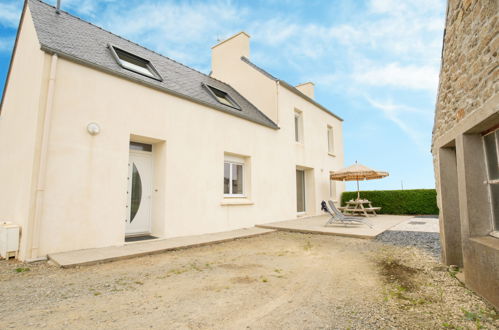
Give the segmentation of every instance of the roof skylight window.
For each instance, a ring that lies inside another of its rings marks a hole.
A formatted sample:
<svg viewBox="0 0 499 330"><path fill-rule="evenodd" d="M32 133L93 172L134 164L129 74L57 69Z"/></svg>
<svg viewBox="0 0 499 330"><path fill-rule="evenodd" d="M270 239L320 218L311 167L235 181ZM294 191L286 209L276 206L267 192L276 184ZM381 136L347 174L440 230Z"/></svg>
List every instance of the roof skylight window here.
<svg viewBox="0 0 499 330"><path fill-rule="evenodd" d="M110 48L116 60L122 67L126 69L161 81L162 79L149 60L144 59L133 54L127 52L111 45L110 44Z"/></svg>
<svg viewBox="0 0 499 330"><path fill-rule="evenodd" d="M216 88L208 85L205 85L215 99L220 103L236 109L240 110L239 106L227 93Z"/></svg>

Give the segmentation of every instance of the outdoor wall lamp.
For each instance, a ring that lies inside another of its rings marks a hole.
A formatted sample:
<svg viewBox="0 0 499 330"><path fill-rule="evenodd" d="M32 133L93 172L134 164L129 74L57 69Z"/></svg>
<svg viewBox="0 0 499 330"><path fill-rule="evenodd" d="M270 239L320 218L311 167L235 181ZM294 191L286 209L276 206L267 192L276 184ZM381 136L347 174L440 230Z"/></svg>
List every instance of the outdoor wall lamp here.
<svg viewBox="0 0 499 330"><path fill-rule="evenodd" d="M100 127L97 123L93 122L92 122L87 125L87 130L90 135L94 136L100 133Z"/></svg>

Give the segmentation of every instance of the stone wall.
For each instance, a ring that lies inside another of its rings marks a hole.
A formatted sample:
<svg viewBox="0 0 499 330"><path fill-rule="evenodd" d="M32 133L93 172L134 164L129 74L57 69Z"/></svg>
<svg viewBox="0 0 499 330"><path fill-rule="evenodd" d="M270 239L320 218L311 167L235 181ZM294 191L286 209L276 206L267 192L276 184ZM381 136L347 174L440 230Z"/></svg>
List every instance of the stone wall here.
<svg viewBox="0 0 499 330"><path fill-rule="evenodd" d="M433 142L475 110L491 97L499 92L499 0L449 0L442 58L442 63L433 134Z"/></svg>

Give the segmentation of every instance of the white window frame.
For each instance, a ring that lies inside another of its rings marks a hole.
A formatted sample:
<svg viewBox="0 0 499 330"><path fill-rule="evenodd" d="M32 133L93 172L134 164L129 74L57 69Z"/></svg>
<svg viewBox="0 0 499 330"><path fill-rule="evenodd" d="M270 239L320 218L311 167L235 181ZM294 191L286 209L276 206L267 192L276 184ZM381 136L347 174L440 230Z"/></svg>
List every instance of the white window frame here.
<svg viewBox="0 0 499 330"><path fill-rule="evenodd" d="M211 96L217 100L217 102L226 106L239 110L241 110L241 108L237 102L226 92L220 89L203 83L203 86L207 89ZM222 95L217 95L220 94Z"/></svg>
<svg viewBox="0 0 499 330"><path fill-rule="evenodd" d="M492 130L493 131L483 135L482 140L483 148L485 156L485 160L487 179L484 183L488 185L489 197L491 207L492 217L492 230L489 235L496 238L499 238L499 229L496 224L496 217L499 217L499 215L496 215L493 206L491 186L493 184L499 184L499 179L490 179L489 175L489 171L487 150L485 146L485 136L492 134L498 134L499 129ZM499 158L499 145L496 140L495 146L496 148L496 154Z"/></svg>
<svg viewBox="0 0 499 330"><path fill-rule="evenodd" d="M334 135L334 130L332 126L328 124L327 129L327 134L328 150L328 154L334 156L335 152L335 148L334 143L335 142Z"/></svg>
<svg viewBox="0 0 499 330"><path fill-rule="evenodd" d="M224 166L225 168L225 164L229 164L229 191L228 195L224 190L224 197L229 198L233 197L244 198L246 197L245 192L246 182L246 175L245 160L242 158L234 156L230 156L226 155L224 161ZM242 194L233 194L232 192L233 170L233 165L241 165L242 167Z"/></svg>
<svg viewBox="0 0 499 330"><path fill-rule="evenodd" d="M304 143L303 124L303 112L299 111L300 110L295 110L294 115L294 128L295 142L298 143L302 144Z"/></svg>
<svg viewBox="0 0 499 330"><path fill-rule="evenodd" d="M161 76L151 62L147 59L143 58L125 50L115 46L112 44L108 44L108 48L110 49L112 55L120 66L125 69L139 74L159 81L163 81ZM123 59L119 56L118 51L128 56L135 58L139 61L141 61L145 64L146 68L144 68L133 63L127 61Z"/></svg>

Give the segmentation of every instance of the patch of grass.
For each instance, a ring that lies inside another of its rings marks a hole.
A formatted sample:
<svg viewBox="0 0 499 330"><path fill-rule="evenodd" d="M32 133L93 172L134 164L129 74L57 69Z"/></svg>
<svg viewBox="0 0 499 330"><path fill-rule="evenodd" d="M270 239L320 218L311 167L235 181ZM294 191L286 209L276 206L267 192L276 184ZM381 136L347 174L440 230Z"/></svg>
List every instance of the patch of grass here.
<svg viewBox="0 0 499 330"><path fill-rule="evenodd" d="M93 294L94 296L98 296L101 295L101 292L94 292Z"/></svg>
<svg viewBox="0 0 499 330"><path fill-rule="evenodd" d="M274 269L274 272L279 273L283 272L282 271L282 269Z"/></svg>
<svg viewBox="0 0 499 330"><path fill-rule="evenodd" d="M468 311L464 309L462 309L465 319L472 321L474 321L481 320L482 318L481 313L479 313Z"/></svg>
<svg viewBox="0 0 499 330"><path fill-rule="evenodd" d="M458 267L449 267L448 272L448 273L452 278L456 278L456 275L460 272L460 268Z"/></svg>
<svg viewBox="0 0 499 330"><path fill-rule="evenodd" d="M20 273L26 272L30 271L30 268L26 267L18 267L20 268L16 268L15 271L15 272Z"/></svg>
<svg viewBox="0 0 499 330"><path fill-rule="evenodd" d="M456 327L456 326L452 324L447 322L443 322L442 325L443 328L450 329L464 329L461 327Z"/></svg>
<svg viewBox="0 0 499 330"><path fill-rule="evenodd" d="M481 309L475 312L466 310L467 309L462 308L463 315L466 320L474 322L475 324L476 329L484 329L483 323L494 322L499 319L499 317L495 311L494 310L488 311Z"/></svg>
<svg viewBox="0 0 499 330"><path fill-rule="evenodd" d="M143 285L144 283L140 281L135 281L134 283L139 285Z"/></svg>
<svg viewBox="0 0 499 330"><path fill-rule="evenodd" d="M267 283L268 281L269 280L265 277L263 276L262 275L261 280L263 283Z"/></svg>
<svg viewBox="0 0 499 330"><path fill-rule="evenodd" d="M311 241L307 241L305 245L303 247L305 251L307 251L311 250L313 246L310 242Z"/></svg>
<svg viewBox="0 0 499 330"><path fill-rule="evenodd" d="M184 273L188 271L188 269L182 268L175 268L177 269L172 269L167 272L167 276L172 275L178 275Z"/></svg>
<svg viewBox="0 0 499 330"><path fill-rule="evenodd" d="M388 291L389 296L393 298L395 298L403 300L411 300L405 294L405 293L407 290L408 289L402 286L398 285L393 289Z"/></svg>
<svg viewBox="0 0 499 330"><path fill-rule="evenodd" d="M199 271L199 272L203 270L202 268L198 266L195 262L194 262L190 264L190 267L194 270Z"/></svg>

